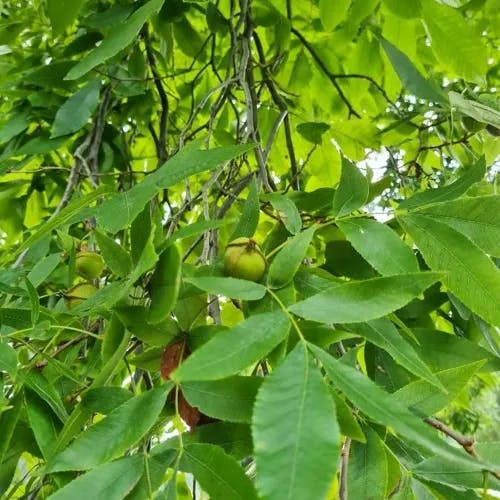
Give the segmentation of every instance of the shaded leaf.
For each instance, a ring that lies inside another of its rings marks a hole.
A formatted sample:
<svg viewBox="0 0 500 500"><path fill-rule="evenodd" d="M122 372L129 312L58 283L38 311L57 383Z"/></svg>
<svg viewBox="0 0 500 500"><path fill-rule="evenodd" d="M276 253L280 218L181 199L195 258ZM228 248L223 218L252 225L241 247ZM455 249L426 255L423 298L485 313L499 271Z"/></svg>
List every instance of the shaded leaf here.
<svg viewBox="0 0 500 500"><path fill-rule="evenodd" d="M340 217L344 215L349 214L363 206L368 197L369 191L369 186L368 182L359 169L350 161L346 158L342 156L342 169L340 183L335 193L333 202L332 213L335 217Z"/></svg>
<svg viewBox="0 0 500 500"><path fill-rule="evenodd" d="M101 86L101 79L92 80L70 97L57 111L52 128L51 138L59 137L73 133L79 130L86 125L97 107Z"/></svg>
<svg viewBox="0 0 500 500"><path fill-rule="evenodd" d="M164 0L151 0L139 8L124 21L113 29L108 37L104 39L100 45L94 49L76 64L68 73L65 78L71 80L77 79L84 75L95 67L106 61L115 55L134 41L145 22L155 13L159 11L163 4Z"/></svg>

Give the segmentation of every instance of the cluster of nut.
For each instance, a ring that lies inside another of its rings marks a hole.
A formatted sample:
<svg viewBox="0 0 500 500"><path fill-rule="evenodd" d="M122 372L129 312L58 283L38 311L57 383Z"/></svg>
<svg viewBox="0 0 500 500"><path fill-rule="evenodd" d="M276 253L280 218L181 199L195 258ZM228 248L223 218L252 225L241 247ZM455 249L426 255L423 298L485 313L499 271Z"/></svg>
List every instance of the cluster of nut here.
<svg viewBox="0 0 500 500"><path fill-rule="evenodd" d="M104 269L105 265L103 259L99 254L85 250L81 250L76 256L75 263L76 273L88 281L79 283L65 292L65 301L68 309L72 309L93 295L97 290L96 286L90 281L100 277Z"/></svg>

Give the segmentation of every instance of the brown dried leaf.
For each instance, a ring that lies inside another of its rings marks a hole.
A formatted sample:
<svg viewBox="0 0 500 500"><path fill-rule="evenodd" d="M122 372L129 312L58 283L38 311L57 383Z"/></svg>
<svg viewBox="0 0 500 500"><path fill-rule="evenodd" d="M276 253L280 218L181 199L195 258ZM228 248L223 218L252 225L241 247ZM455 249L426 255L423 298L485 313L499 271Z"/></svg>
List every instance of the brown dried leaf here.
<svg viewBox="0 0 500 500"><path fill-rule="evenodd" d="M181 361L181 360L186 358L188 354L186 345L184 340L177 342L172 344L166 347L163 352L161 361L160 370L162 378L166 379L170 378L170 374L177 368Z"/></svg>
<svg viewBox="0 0 500 500"><path fill-rule="evenodd" d="M200 422L201 415L198 409L190 405L185 398L182 393L182 391L179 391L178 396L178 408L179 414L184 421L190 428L194 428Z"/></svg>

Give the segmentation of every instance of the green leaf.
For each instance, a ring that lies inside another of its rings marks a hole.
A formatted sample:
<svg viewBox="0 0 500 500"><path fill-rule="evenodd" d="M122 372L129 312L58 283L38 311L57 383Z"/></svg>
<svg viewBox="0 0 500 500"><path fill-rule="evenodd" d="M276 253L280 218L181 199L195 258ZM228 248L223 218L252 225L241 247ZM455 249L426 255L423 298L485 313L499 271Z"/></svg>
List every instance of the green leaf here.
<svg viewBox="0 0 500 500"><path fill-rule="evenodd" d="M178 298L181 281L182 265L182 258L176 244L166 248L160 256L157 265L149 283L150 296L151 302L148 317L148 323L156 324L165 320L174 308Z"/></svg>
<svg viewBox="0 0 500 500"><path fill-rule="evenodd" d="M477 30L470 24L466 23L466 18L458 11L450 7L441 5L433 0L421 0L423 21L431 40L431 47L440 63L452 72L452 76L457 76L463 79L483 84L488 68L488 52Z"/></svg>
<svg viewBox="0 0 500 500"><path fill-rule="evenodd" d="M114 310L127 329L135 336L147 344L157 346L164 346L180 333L180 329L174 318L167 318L166 320L153 325L147 323L149 310L142 306L116 306Z"/></svg>
<svg viewBox="0 0 500 500"><path fill-rule="evenodd" d="M63 487L47 498L51 500L87 500L91 498L94 500L123 500L139 480L143 473L143 455L135 455L101 465L69 482Z"/></svg>
<svg viewBox="0 0 500 500"><path fill-rule="evenodd" d="M386 498L386 492L388 477L388 463L384 445L376 432L370 427L363 427L364 434L366 437L366 443L352 442L350 448L349 458L347 490L350 498L365 499L382 499Z"/></svg>
<svg viewBox="0 0 500 500"><path fill-rule="evenodd" d="M363 206L368 197L369 191L369 186L368 182L359 169L350 161L346 158L342 156L342 169L340 183L335 193L333 202L332 213L335 217L340 217L349 214Z"/></svg>
<svg viewBox="0 0 500 500"><path fill-rule="evenodd" d="M475 460L464 452L450 445L439 437L434 431L405 407L395 400L366 376L354 368L336 360L324 351L310 344L310 349L323 365L332 383L342 391L350 401L364 413L375 421L392 428L406 440L444 458L449 458L456 461L471 470L480 470L485 466L480 462Z"/></svg>
<svg viewBox="0 0 500 500"><path fill-rule="evenodd" d="M257 496L252 482L235 459L228 455L219 447L208 444L191 444L186 446L182 455L180 464L180 468L185 471L192 473L203 489L209 495L210 499L217 500L256 500Z"/></svg>
<svg viewBox="0 0 500 500"><path fill-rule="evenodd" d="M440 222L449 225L466 236L487 253L493 256L500 257L500 217L492 216L492 214L500 214L500 196L494 195L469 198L461 198L457 200L436 204L420 209L419 214L427 215Z"/></svg>
<svg viewBox="0 0 500 500"><path fill-rule="evenodd" d="M186 382L182 383L181 387L183 394L188 402L194 407L198 408L202 413L212 417L231 422L237 422L250 423L251 419L253 406L257 392L263 380L261 377L249 377L235 376L228 378L214 381L196 382Z"/></svg>
<svg viewBox="0 0 500 500"><path fill-rule="evenodd" d="M450 91L448 95L451 106L464 114L471 117L480 122L492 125L493 127L500 128L500 112L480 102L465 98L460 94Z"/></svg>
<svg viewBox="0 0 500 500"><path fill-rule="evenodd" d="M43 400L42 400L33 392L27 390L25 395L26 403L26 410L29 423L41 452L44 458L48 459L52 452L52 448L57 438L57 433L59 429L53 413Z"/></svg>
<svg viewBox="0 0 500 500"><path fill-rule="evenodd" d="M172 386L170 383L146 392L127 401L115 409L104 419L93 425L81 434L64 450L55 457L47 466L47 471L51 472L73 470L86 470L120 456L129 448L137 443L147 432L155 422L164 406L166 397Z"/></svg>
<svg viewBox="0 0 500 500"><path fill-rule="evenodd" d="M167 450L184 448L187 445L201 443L217 445L227 453L235 458L240 460L252 454L252 442L250 428L248 425L239 423L217 422L209 424L202 425L182 434L182 442L179 436L175 436L154 447L151 453L151 457L157 457L163 455Z"/></svg>
<svg viewBox="0 0 500 500"><path fill-rule="evenodd" d="M54 271L61 261L62 257L62 253L54 253L44 257L35 264L30 271L27 276L27 278L32 284L35 288L42 284L50 275Z"/></svg>
<svg viewBox="0 0 500 500"><path fill-rule="evenodd" d="M266 289L263 285L246 280L227 277L188 277L183 280L193 285L201 290L217 295L223 295L230 298L245 300L257 300L262 298L266 294Z"/></svg>
<svg viewBox="0 0 500 500"><path fill-rule="evenodd" d="M0 129L0 143L6 142L22 132L28 127L29 123L29 113L15 113L10 119L3 123Z"/></svg>
<svg viewBox="0 0 500 500"><path fill-rule="evenodd" d="M418 296L426 289L442 277L440 273L422 272L377 278L361 281L352 281L344 284L334 285L325 291L308 298L289 307L290 311L306 319L327 323L352 323L360 321L367 321L381 317L402 307Z"/></svg>
<svg viewBox="0 0 500 500"><path fill-rule="evenodd" d="M129 253L113 239L109 237L105 234L97 230L93 231L98 246L101 251L102 256L107 266L113 273L120 277L125 277L131 272L132 266L132 261Z"/></svg>
<svg viewBox="0 0 500 500"><path fill-rule="evenodd" d="M446 105L447 101L446 97L437 86L425 79L407 56L396 47L380 36L380 42L400 79L403 86L409 93L426 100Z"/></svg>
<svg viewBox="0 0 500 500"><path fill-rule="evenodd" d="M484 489L485 481L484 473L467 469L463 465L448 459L443 459L440 457L431 457L417 464L411 471L419 477L425 478L435 483L443 483L449 485L455 485L461 488L465 487L477 489ZM500 481L494 477L488 477L487 481L488 489L497 490L500 488ZM432 483L428 486L432 487Z"/></svg>
<svg viewBox="0 0 500 500"><path fill-rule="evenodd" d="M318 145L322 144L322 135L328 131L331 127L327 123L317 122L305 122L297 125L297 132L303 137L307 140L313 143Z"/></svg>
<svg viewBox="0 0 500 500"><path fill-rule="evenodd" d="M333 400L320 372L303 344L299 343L296 347L270 376L266 377L258 393L254 411L252 430L257 470L256 482L259 493L263 498L286 499L325 498L336 472L340 441Z"/></svg>
<svg viewBox="0 0 500 500"><path fill-rule="evenodd" d="M362 429L356 418L348 405L334 390L331 390L331 395L333 398L335 404L337 419L341 434L342 434L360 442L367 442Z"/></svg>
<svg viewBox="0 0 500 500"><path fill-rule="evenodd" d="M108 414L121 405L133 397L133 394L129 391L120 387L114 387L107 386L103 387L98 387L86 391L82 396L81 402L82 406L94 413Z"/></svg>
<svg viewBox="0 0 500 500"><path fill-rule="evenodd" d="M240 215L237 226L229 240L231 241L240 237L252 237L257 229L260 214L259 195L257 183L255 177L253 177L249 186L249 192Z"/></svg>
<svg viewBox="0 0 500 500"><path fill-rule="evenodd" d="M437 386L444 390L443 386L437 377L433 374L429 368L420 358L410 343L405 340L390 321L384 318L379 318L366 323L351 325L352 329L363 336L369 341L381 348L387 351L396 362L419 377L429 382L433 386Z"/></svg>
<svg viewBox="0 0 500 500"><path fill-rule="evenodd" d="M42 398L50 407L62 422L66 421L68 417L68 414L66 410L59 394L52 384L47 380L43 374L35 371L31 371L25 374L19 373L25 385L27 386Z"/></svg>
<svg viewBox="0 0 500 500"><path fill-rule="evenodd" d="M189 147L184 148L143 181L125 192L116 194L98 207L95 211L99 224L106 230L113 233L128 226L144 208L145 204L149 201L159 192L181 182L192 175L217 168L220 164L228 161L252 149L255 145L249 144L230 146L208 150L196 150Z"/></svg>
<svg viewBox="0 0 500 500"><path fill-rule="evenodd" d="M35 287L33 285L29 280L30 279L25 278L24 282L27 290L30 301L31 317L31 321L33 325L37 324L40 313L40 299L37 292Z"/></svg>
<svg viewBox="0 0 500 500"><path fill-rule="evenodd" d="M393 398L405 406L412 409L418 414L424 416L430 416L441 410L448 404L452 402L464 388L472 376L484 365L484 361L481 361L434 373L446 389L446 393L438 389L424 380L418 380L404 386L393 394Z"/></svg>
<svg viewBox="0 0 500 500"><path fill-rule="evenodd" d="M317 227L312 225L311 227L289 239L284 246L276 255L270 265L267 280L268 287L276 288L280 288L288 284L294 277L306 255L307 250L312 240L314 233Z"/></svg>
<svg viewBox="0 0 500 500"><path fill-rule="evenodd" d="M269 193L262 196L260 200L270 202L273 207L278 213L281 220L288 231L294 235L301 231L302 225L301 216L294 202L284 194L278 193Z"/></svg>
<svg viewBox="0 0 500 500"><path fill-rule="evenodd" d="M68 99L65 102L57 111L52 128L51 138L59 137L73 133L79 130L85 126L96 109L98 104L101 86L101 79L93 79Z"/></svg>
<svg viewBox="0 0 500 500"><path fill-rule="evenodd" d="M488 365L494 365L496 371L500 371L500 360L490 351L465 338L439 331L419 328L414 328L412 332L420 342L419 346L415 347L421 358L434 372L457 367L472 363L477 361L486 360Z"/></svg>
<svg viewBox="0 0 500 500"><path fill-rule="evenodd" d="M196 236L210 229L216 229L220 228L224 226L225 222L224 220L215 219L213 220L204 220L200 221L184 226L177 230L163 243L158 247L158 252L160 252L168 246L172 244L177 241L189 238L193 236Z"/></svg>
<svg viewBox="0 0 500 500"><path fill-rule="evenodd" d="M54 35L55 37L63 33L66 28L75 20L82 6L85 2L85 0L47 0L47 11L51 24Z"/></svg>
<svg viewBox="0 0 500 500"><path fill-rule="evenodd" d="M483 156L477 162L467 169L464 175L451 184L446 186L417 193L408 199L404 200L399 204L399 208L409 209L432 203L436 203L456 199L466 192L471 186L483 179L486 171L486 164Z"/></svg>
<svg viewBox="0 0 500 500"><path fill-rule="evenodd" d="M147 246L151 239L152 228L151 211L151 207L148 202L133 220L131 223L130 232L130 237L131 257L134 265L138 264L146 246Z"/></svg>
<svg viewBox="0 0 500 500"><path fill-rule="evenodd" d="M11 454L12 447L10 445L24 405L24 402L21 394L19 394L10 400L10 404L11 408L0 413L0 429L3 429L0 433L0 465L5 464L4 459ZM1 470L6 465L3 465L0 469ZM1 480L0 482L0 488L2 485ZM1 472L0 474L0 481L1 479Z"/></svg>
<svg viewBox="0 0 500 500"><path fill-rule="evenodd" d="M497 305L500 294L500 271L486 255L473 243L466 237L452 228L427 216L412 214L400 218L400 222L410 235L420 250L431 269L448 271L442 281L467 307L494 325L500 324L500 310Z"/></svg>
<svg viewBox="0 0 500 500"><path fill-rule="evenodd" d="M14 258L44 238L45 236L63 225L79 222L90 215L89 205L106 193L112 191L112 188L105 186L79 198L75 199L64 208L52 219L44 223L18 247L14 253Z"/></svg>
<svg viewBox="0 0 500 500"><path fill-rule="evenodd" d="M63 137L55 138L50 138L44 135L34 138L23 144L20 148L15 150L14 155L38 155L48 153L57 149L58 149L66 142L67 138Z"/></svg>
<svg viewBox="0 0 500 500"><path fill-rule="evenodd" d="M351 0L339 0L332 2L329 0L320 0L319 5L321 23L326 31L331 31L340 23L344 20L351 4Z"/></svg>
<svg viewBox="0 0 500 500"><path fill-rule="evenodd" d="M149 18L160 10L165 0L151 0L139 8L124 21L112 29L109 36L103 40L101 44L82 59L69 71L65 78L67 80L73 80L79 78L97 66L103 63L135 41L142 27Z"/></svg>
<svg viewBox="0 0 500 500"><path fill-rule="evenodd" d="M12 379L16 378L17 368L17 354L16 350L9 345L5 343L0 342L0 372L3 371L9 374Z"/></svg>
<svg viewBox="0 0 500 500"><path fill-rule="evenodd" d="M113 357L113 355L117 350L126 335L124 325L117 314L113 314L110 319L106 321L106 327L104 331L104 337L101 344L101 357L104 365Z"/></svg>
<svg viewBox="0 0 500 500"><path fill-rule="evenodd" d="M182 363L174 372L171 377L177 382L182 382L190 380L215 380L227 377L235 374L266 356L271 350L283 340L288 333L289 323L287 316L281 312L271 312L252 316L232 328L220 332L197 350Z"/></svg>
<svg viewBox="0 0 500 500"><path fill-rule="evenodd" d="M356 251L382 275L391 275L418 272L419 268L417 260L411 248L403 242L397 234L388 226L371 219L352 219L338 222L338 226L346 236Z"/></svg>

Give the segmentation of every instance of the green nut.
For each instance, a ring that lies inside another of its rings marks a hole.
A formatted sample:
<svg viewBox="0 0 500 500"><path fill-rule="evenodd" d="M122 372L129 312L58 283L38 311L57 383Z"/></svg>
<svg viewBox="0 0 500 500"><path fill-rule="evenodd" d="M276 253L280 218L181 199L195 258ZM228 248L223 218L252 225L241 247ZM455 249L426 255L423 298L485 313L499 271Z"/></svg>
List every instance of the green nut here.
<svg viewBox="0 0 500 500"><path fill-rule="evenodd" d="M256 241L250 238L241 237L234 240L227 245L224 255L224 270L226 275L231 277L248 280L256 282L262 279L267 266L267 261Z"/></svg>
<svg viewBox="0 0 500 500"><path fill-rule="evenodd" d="M80 283L71 288L65 293L64 298L68 309L72 309L82 303L87 299L98 291L98 290L93 284L89 283Z"/></svg>
<svg viewBox="0 0 500 500"><path fill-rule="evenodd" d="M76 271L78 275L88 280L96 279L100 277L103 271L105 266L102 258L98 253L86 251L82 251L77 253L75 261Z"/></svg>

